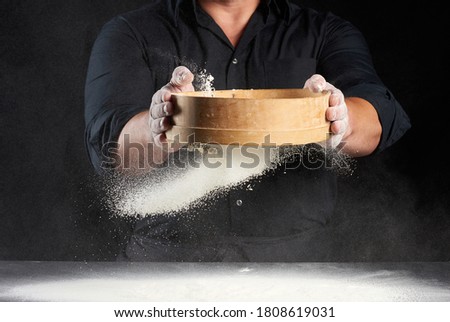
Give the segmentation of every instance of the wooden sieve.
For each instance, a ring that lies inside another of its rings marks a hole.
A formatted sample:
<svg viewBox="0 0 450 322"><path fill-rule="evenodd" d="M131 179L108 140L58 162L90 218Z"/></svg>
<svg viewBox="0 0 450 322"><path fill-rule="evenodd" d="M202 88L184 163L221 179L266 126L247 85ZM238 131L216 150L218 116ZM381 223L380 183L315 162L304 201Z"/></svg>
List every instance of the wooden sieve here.
<svg viewBox="0 0 450 322"><path fill-rule="evenodd" d="M195 142L225 144L254 145L269 144L278 145L293 144L297 145L318 142L326 140L329 134L330 123L325 119L325 112L328 107L329 92L314 93L307 89L259 89L257 90L222 90L212 92L213 96L209 96L204 92L187 92L171 94L175 109L173 119L173 128L166 133L169 142L191 143Z"/></svg>

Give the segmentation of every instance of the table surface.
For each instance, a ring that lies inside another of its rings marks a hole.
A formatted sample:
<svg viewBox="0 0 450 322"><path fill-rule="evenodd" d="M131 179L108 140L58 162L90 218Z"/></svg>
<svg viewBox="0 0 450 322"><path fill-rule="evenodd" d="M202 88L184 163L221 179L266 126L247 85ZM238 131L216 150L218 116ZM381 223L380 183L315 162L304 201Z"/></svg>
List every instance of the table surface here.
<svg viewBox="0 0 450 322"><path fill-rule="evenodd" d="M382 302L450 302L450 262L354 263L157 263L135 262L43 262L21 261L0 261L0 301L62 302L67 301L83 302L92 301L100 302L181 301L271 301Z"/></svg>

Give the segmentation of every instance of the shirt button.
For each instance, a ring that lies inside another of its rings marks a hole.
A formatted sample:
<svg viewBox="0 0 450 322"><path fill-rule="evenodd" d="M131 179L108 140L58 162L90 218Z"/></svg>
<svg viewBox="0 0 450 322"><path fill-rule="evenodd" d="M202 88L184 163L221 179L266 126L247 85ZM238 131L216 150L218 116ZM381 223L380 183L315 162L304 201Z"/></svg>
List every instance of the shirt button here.
<svg viewBox="0 0 450 322"><path fill-rule="evenodd" d="M236 203L237 206L242 206L243 203L242 200L237 200Z"/></svg>
<svg viewBox="0 0 450 322"><path fill-rule="evenodd" d="M238 63L238 59L236 58L235 57L232 61L233 64L237 64Z"/></svg>

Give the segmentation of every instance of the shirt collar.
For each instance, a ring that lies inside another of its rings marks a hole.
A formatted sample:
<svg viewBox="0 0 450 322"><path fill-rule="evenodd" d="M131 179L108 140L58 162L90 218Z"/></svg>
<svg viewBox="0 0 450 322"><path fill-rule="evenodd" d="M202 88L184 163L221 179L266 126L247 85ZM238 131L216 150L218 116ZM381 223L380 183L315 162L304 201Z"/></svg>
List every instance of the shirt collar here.
<svg viewBox="0 0 450 322"><path fill-rule="evenodd" d="M286 23L289 23L291 16L291 12L290 5L288 0L265 0L266 4L264 7L264 11L266 15L266 19L271 13L273 13L280 16L284 19ZM199 18L197 5L196 0L170 0L170 10L174 20L175 26L179 26L178 25L179 16L181 8L186 9L190 9L189 14L193 14L199 23L205 18ZM203 21L204 23L208 23L207 21Z"/></svg>

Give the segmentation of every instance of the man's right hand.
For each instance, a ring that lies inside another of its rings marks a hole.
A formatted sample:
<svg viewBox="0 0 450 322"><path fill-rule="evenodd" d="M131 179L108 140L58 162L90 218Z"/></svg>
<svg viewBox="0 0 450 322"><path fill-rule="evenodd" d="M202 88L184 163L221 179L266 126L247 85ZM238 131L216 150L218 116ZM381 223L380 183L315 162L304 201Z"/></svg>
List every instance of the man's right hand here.
<svg viewBox="0 0 450 322"><path fill-rule="evenodd" d="M170 118L174 112L174 107L171 101L171 94L174 93L189 91L195 91L192 83L194 79L194 76L189 69L183 66L179 66L173 71L171 81L164 86L153 95L151 105L149 111L149 123L154 143L161 147L167 140L165 132L171 128L172 126Z"/></svg>

